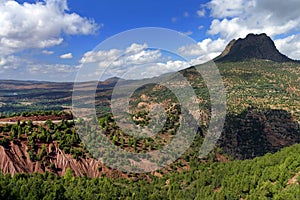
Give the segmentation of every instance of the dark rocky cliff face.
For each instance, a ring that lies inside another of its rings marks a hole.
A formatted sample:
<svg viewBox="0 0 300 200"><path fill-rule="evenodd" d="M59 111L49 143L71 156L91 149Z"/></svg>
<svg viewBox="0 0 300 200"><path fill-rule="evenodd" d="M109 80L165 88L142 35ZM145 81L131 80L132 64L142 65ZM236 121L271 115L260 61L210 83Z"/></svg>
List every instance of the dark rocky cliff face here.
<svg viewBox="0 0 300 200"><path fill-rule="evenodd" d="M243 61L253 59L260 59L269 60L277 62L293 62L293 60L284 55L279 52L274 43L270 37L263 33L264 34L248 34L246 38L243 39L233 40L229 43L221 55L216 58L215 61L222 61L220 62L227 61L232 62L239 61Z"/></svg>
<svg viewBox="0 0 300 200"><path fill-rule="evenodd" d="M283 110L264 110L250 109L249 109L236 116L227 116L224 131L218 143L225 153L237 159L250 159L258 156L262 156L268 153L274 153L283 148L300 142L300 132L299 125L287 111Z"/></svg>

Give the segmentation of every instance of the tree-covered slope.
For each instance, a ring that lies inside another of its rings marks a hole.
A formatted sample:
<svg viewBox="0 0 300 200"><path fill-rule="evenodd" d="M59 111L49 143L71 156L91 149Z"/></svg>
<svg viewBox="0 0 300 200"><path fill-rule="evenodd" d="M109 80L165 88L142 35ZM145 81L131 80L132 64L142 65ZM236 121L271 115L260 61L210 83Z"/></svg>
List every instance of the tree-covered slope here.
<svg viewBox="0 0 300 200"><path fill-rule="evenodd" d="M139 180L96 178L92 179L85 177L73 177L70 168L63 177L55 176L49 173L29 175L30 174L17 174L12 177L9 175L0 175L0 198L3 199L100 199L197 199L254 199L295 199L299 199L300 191L299 181L300 161L299 153L300 151L300 145L295 145L286 148L274 154L268 154L262 157L258 157L252 160L236 161L225 163L220 163L200 164L183 173L174 172L161 178L150 175L152 181Z"/></svg>

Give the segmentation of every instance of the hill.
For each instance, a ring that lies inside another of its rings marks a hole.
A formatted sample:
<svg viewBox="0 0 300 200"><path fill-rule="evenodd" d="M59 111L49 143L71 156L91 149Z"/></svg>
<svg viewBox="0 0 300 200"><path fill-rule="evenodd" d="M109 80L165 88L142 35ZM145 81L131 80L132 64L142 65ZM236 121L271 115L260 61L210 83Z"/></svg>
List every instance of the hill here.
<svg viewBox="0 0 300 200"><path fill-rule="evenodd" d="M300 65L295 63L280 63L269 61L246 61L242 62L233 62L219 63L218 66L225 82L227 97L227 116L224 130L218 144L224 157L229 156L236 159L247 159L262 156L269 152L273 153L283 148L299 142L300 103L296 100L300 98L298 78ZM62 176L68 166L76 172L77 165L83 166L86 164L69 164L60 166L56 161L58 156L65 155L66 163L78 163L77 159L81 152L80 140L75 143L79 146L71 151L71 146L74 126L60 123L52 127L42 124L34 126L35 134L24 134L29 125L24 125L21 129L20 139L16 132L20 129L12 125L8 126L2 125L1 140L6 138L8 147L3 149L3 157L10 157L23 158L21 167L6 167L10 166L16 166L15 159L5 160L6 164L1 167L6 173L45 171L51 171ZM133 138L129 137L115 125L113 118L109 117L109 99L112 92L111 83L107 81L107 85L99 86L97 94L97 109L99 120L107 131L107 136L111 141L127 150L139 152L155 150L169 142L172 138L178 126L178 114L180 110L173 110L176 106L176 98L167 88L156 85L148 85L139 89L131 98L131 114L137 125L142 126L149 124L148 108L160 102L167 110L171 108L168 122L158 136L147 141L139 140L133 143ZM199 100L201 119L199 123L200 136L205 136L210 116L210 104L208 91L203 80L195 68L189 68L181 72L192 85ZM181 167L173 167L179 170L190 167L192 160L197 160L191 148L190 155L181 161ZM92 177L101 175L98 170L92 170L87 166L77 171L76 175L87 174ZM33 156L37 156L41 151L44 144L47 153L38 160L31 159L24 149L32 149ZM80 158L80 163L89 163L92 158L86 151L86 158ZM90 83L83 83L82 87L87 91L90 87ZM33 89L26 92L39 96L38 92ZM30 148L28 140L34 141L37 145ZM40 166L42 160L45 168L39 167L35 168L31 166ZM55 147L54 154L49 150L51 146ZM195 146L201 146L201 137ZM57 171L50 168L51 163L56 167ZM27 112L19 114L23 116L30 116ZM120 172L113 172L119 176L124 177ZM217 160L218 155L212 156L213 160ZM112 171L108 169L102 172L108 173ZM49 97L48 102L51 106L51 102ZM57 137L58 134L66 137ZM12 121L17 117L11 117ZM85 172L88 168L90 173ZM19 118L22 120L26 120L26 118ZM15 133L11 136L13 129ZM178 87L182 87L179 82ZM58 119L52 117L48 119Z"/></svg>
<svg viewBox="0 0 300 200"><path fill-rule="evenodd" d="M1 190L0 199L142 199L212 199L284 199L295 200L299 199L300 189L299 183L300 159L299 155L300 145L298 144L284 149L272 155L268 154L262 157L255 158L255 160L235 161L224 163L214 163L200 164L184 172L174 172L159 178L153 175L149 175L150 181L138 180L100 178L74 177L70 169L66 169L66 174L62 177L53 176L51 173L37 174L18 174L12 177L8 175L0 174L0 186Z"/></svg>
<svg viewBox="0 0 300 200"><path fill-rule="evenodd" d="M229 62L243 61L253 59L257 59L268 60L278 62L293 62L295 61L284 55L279 52L274 43L270 37L263 33L264 34L249 34L243 39L240 38L236 40L232 40L226 47L222 54L215 59L215 61L220 62L226 61Z"/></svg>
<svg viewBox="0 0 300 200"><path fill-rule="evenodd" d="M225 61L216 63L224 82L227 99L227 113L223 132L216 146L211 153L204 158L198 158L198 152L207 132L211 114L211 104L207 87L199 71L202 66L196 66L180 71L195 91L198 99L184 99L188 102L196 101L199 105L200 113L199 125L195 141L179 159L169 166L151 173L137 174L123 172L109 168L95 158L80 138L71 116L60 111L70 109L72 96L72 83L33 82L19 81L1 81L0 102L1 115L0 124L0 168L4 174L14 174L14 176L0 174L1 199L16 199L28 197L28 199L57 199L61 198L74 199L109 199L113 198L154 199L299 199L299 173L300 169L299 152L300 133L299 129L300 117L300 90L299 86L300 64L289 59L274 50L274 43L265 35L248 35L247 39L231 42L218 61ZM141 128L148 125L152 118L149 114L149 110L160 103L167 114L166 122L157 135L145 139L135 138L118 127L116 121L118 117L111 114L110 101L114 86L120 78L112 78L98 84L95 102L98 122L108 140L118 147L130 152L143 153L159 150L173 139L180 124L182 109L178 100L171 90L161 84L148 84L138 88L130 98L128 114L136 125ZM93 90L92 86L95 82L80 83L81 91ZM91 102L86 101L87 97L82 94L82 110L86 109ZM91 136L86 138L92 146L99 142L96 137ZM137 81L122 81L122 86L135 85ZM172 87L179 89L183 87L183 83L174 81ZM171 73L166 76L169 82L177 79ZM260 43L251 42L254 37L261 37ZM32 112L43 109L56 110ZM119 160L111 159L119 165ZM268 53L263 53L264 47ZM90 127L87 122L84 127ZM119 95L120 100L125 97Z"/></svg>

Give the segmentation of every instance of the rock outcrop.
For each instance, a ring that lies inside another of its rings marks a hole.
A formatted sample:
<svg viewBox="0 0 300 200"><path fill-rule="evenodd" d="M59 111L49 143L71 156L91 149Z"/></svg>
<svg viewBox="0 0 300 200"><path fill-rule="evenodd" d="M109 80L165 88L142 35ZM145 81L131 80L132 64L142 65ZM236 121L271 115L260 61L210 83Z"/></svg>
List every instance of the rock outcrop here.
<svg viewBox="0 0 300 200"><path fill-rule="evenodd" d="M89 157L84 158L74 159L72 155L66 154L61 150L59 149L57 144L55 143L48 144L47 151L49 155L47 160L42 161L32 161L27 151L27 146L22 142L10 142L10 144L5 146L0 145L0 170L5 174L28 173L43 173L47 171L61 176L65 174L68 168L72 170L74 176L87 176L92 178L95 177L100 177L101 175L105 175L108 177L112 177L116 178L121 177L127 178L128 175L119 171L108 168L101 163L97 160ZM49 162L53 165L53 169L50 169L49 166L45 167L44 163Z"/></svg>
<svg viewBox="0 0 300 200"><path fill-rule="evenodd" d="M274 43L270 37L263 33L264 34L248 34L245 39L232 40L226 47L222 54L213 60L222 62L227 61L232 62L249 60L254 59L258 59L269 60L277 62L295 62L291 59L279 52Z"/></svg>

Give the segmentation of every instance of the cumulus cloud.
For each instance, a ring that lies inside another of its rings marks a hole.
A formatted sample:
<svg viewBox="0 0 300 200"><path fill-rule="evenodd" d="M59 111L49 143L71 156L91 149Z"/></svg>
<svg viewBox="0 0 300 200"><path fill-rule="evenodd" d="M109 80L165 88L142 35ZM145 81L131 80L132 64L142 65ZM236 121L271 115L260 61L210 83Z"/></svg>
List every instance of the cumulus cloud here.
<svg viewBox="0 0 300 200"><path fill-rule="evenodd" d="M111 49L107 50L95 51L85 53L80 62L85 66L83 67L92 69L92 72L88 71L87 77L90 79L98 79L100 75L105 76L101 78L104 79L108 78L112 76L118 76L127 79L135 79L148 78L160 75L165 73L174 72L191 66L190 62L173 59L169 56L164 54L159 50L153 49L149 49L147 44L140 44L134 43L129 46L123 49Z"/></svg>
<svg viewBox="0 0 300 200"><path fill-rule="evenodd" d="M89 66L93 71L94 76L89 76L97 80L101 74L105 71L106 78L113 76L117 76L121 77L129 71L134 69L135 73L131 75L137 75L141 78L141 72L139 75L138 72L141 69L144 73L148 71L144 66L152 63L158 63L162 58L162 53L158 50L148 49L147 44L140 44L134 43L124 49L112 49L106 50L92 51L85 53L80 62L84 64L82 65ZM161 70L156 70L155 74L161 74Z"/></svg>
<svg viewBox="0 0 300 200"><path fill-rule="evenodd" d="M60 58L65 59L69 59L73 58L73 57L72 53L68 53L61 55Z"/></svg>
<svg viewBox="0 0 300 200"><path fill-rule="evenodd" d="M294 34L292 35L282 39L279 39L275 40L275 44L278 49L284 54L289 56L289 57L293 59L300 60L300 34L294 35Z"/></svg>
<svg viewBox="0 0 300 200"><path fill-rule="evenodd" d="M188 45L180 47L178 50L179 53L185 56L198 56L202 54L204 54L204 52L200 47L198 44L190 44L192 45Z"/></svg>
<svg viewBox="0 0 300 200"><path fill-rule="evenodd" d="M206 14L206 13L205 9L202 9L197 11L197 15L200 17L204 17Z"/></svg>
<svg viewBox="0 0 300 200"><path fill-rule="evenodd" d="M195 56L199 59L201 56L201 62L209 61L210 60L216 57L221 53L225 46L226 46L227 42L226 40L220 38L216 40L213 40L209 38L207 38L202 41L195 44L184 46L179 48L178 51L181 54L185 56Z"/></svg>
<svg viewBox="0 0 300 200"><path fill-rule="evenodd" d="M22 65L26 65L31 63L28 60L20 58L21 57L13 56L14 55L10 55L8 56L4 56L0 57L0 68L3 70L11 70L9 69L14 70L19 69Z"/></svg>
<svg viewBox="0 0 300 200"><path fill-rule="evenodd" d="M75 13L69 13L67 4L67 0L44 0L43 2L29 3L26 2L22 4L12 0L5 0L0 2L0 55L7 55L27 49L34 48L45 48L61 44L63 40L62 34L71 35L76 35L81 34L86 35L95 33L99 27L93 20L82 17Z"/></svg>
<svg viewBox="0 0 300 200"><path fill-rule="evenodd" d="M115 49L111 49L109 50L91 51L85 53L81 59L80 62L83 63L92 63L99 62L99 63L107 61L113 61L117 59L122 54L122 50Z"/></svg>
<svg viewBox="0 0 300 200"><path fill-rule="evenodd" d="M260 33L264 32L270 36L274 36L291 32L300 26L300 17L299 13L300 1L296 0L289 0L285 1L275 0L250 0L252 1L244 0L212 0L206 5L210 10L210 15L215 18L212 22L208 33L214 35L220 34L222 38L229 40L234 38L245 37L249 33Z"/></svg>
<svg viewBox="0 0 300 200"><path fill-rule="evenodd" d="M107 66L114 67L134 65L145 64L145 63L156 62L161 56L161 52L158 50L151 50L146 48L148 48L147 44L141 44L133 43L125 49L124 50L120 49L114 49L95 51L86 52L80 62L83 63L93 63L97 62L98 63L100 67L109 67Z"/></svg>
<svg viewBox="0 0 300 200"><path fill-rule="evenodd" d="M148 47L147 44L143 43L145 44L140 44L134 43L132 44L128 47L126 48L125 53L128 54L133 54L138 53L142 51Z"/></svg>
<svg viewBox="0 0 300 200"><path fill-rule="evenodd" d="M245 8L252 4L253 4L253 0L248 1L240 0L211 0L210 2L206 4L207 8L209 8L211 11L210 15L215 18L220 18L231 17L240 16Z"/></svg>

